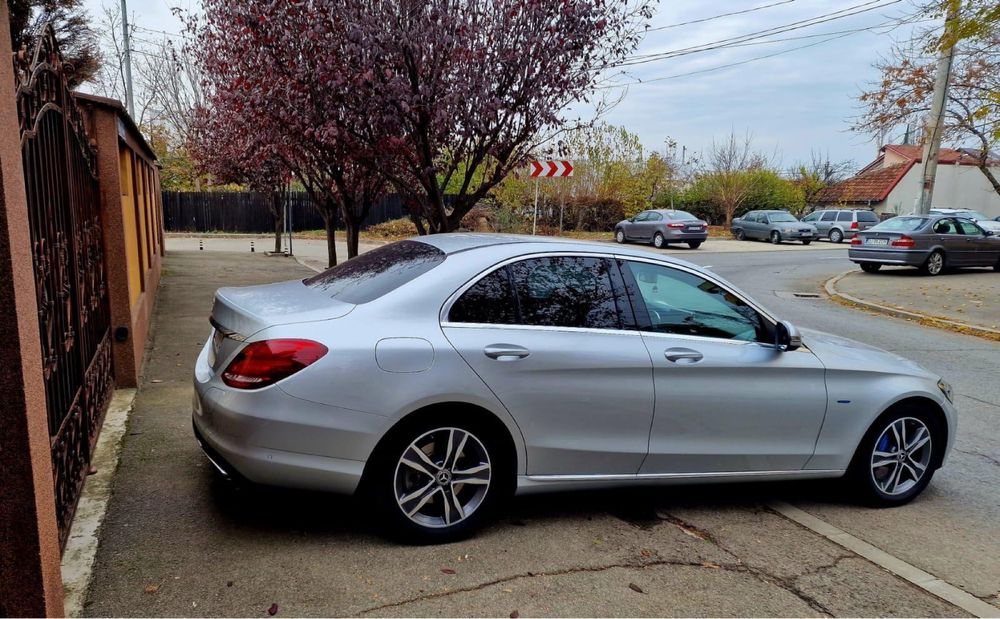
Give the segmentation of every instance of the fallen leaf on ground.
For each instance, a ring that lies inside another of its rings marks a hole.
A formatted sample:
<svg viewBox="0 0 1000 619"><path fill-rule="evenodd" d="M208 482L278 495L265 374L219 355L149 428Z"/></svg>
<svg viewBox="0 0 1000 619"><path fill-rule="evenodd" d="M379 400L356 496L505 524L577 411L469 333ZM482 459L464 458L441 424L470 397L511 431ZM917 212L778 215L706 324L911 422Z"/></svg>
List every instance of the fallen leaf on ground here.
<svg viewBox="0 0 1000 619"><path fill-rule="evenodd" d="M641 587L634 583L629 583L628 587L632 590L636 592L641 594L645 592L643 590Z"/></svg>
<svg viewBox="0 0 1000 619"><path fill-rule="evenodd" d="M278 604L276 603L272 603L272 604L267 611L270 616L274 616L278 611Z"/></svg>
<svg viewBox="0 0 1000 619"><path fill-rule="evenodd" d="M155 594L158 590L160 585L156 584L147 584L144 589L145 593L150 594Z"/></svg>
<svg viewBox="0 0 1000 619"><path fill-rule="evenodd" d="M232 581L228 581L226 586L228 587L232 587L234 584L234 582Z"/></svg>
<svg viewBox="0 0 1000 619"><path fill-rule="evenodd" d="M716 563L708 561L702 563L702 566L706 568L715 569L721 569L720 565Z"/></svg>
<svg viewBox="0 0 1000 619"><path fill-rule="evenodd" d="M519 611L515 610L510 613L509 617L512 619L518 619L520 616Z"/></svg>
<svg viewBox="0 0 1000 619"><path fill-rule="evenodd" d="M452 575L456 574L456 570L449 568L441 568L441 572L445 574Z"/></svg>
<svg viewBox="0 0 1000 619"><path fill-rule="evenodd" d="M645 549L640 549L640 553L642 557L647 558L652 557L654 553L652 550L643 548Z"/></svg>

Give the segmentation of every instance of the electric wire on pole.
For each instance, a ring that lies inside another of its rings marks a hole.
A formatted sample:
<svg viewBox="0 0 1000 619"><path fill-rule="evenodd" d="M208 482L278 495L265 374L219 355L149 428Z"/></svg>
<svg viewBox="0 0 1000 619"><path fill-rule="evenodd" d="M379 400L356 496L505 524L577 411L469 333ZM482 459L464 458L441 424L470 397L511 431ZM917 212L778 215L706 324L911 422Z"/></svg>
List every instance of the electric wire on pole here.
<svg viewBox="0 0 1000 619"><path fill-rule="evenodd" d="M124 52L123 56L126 85L125 83L126 90L125 94L126 98L126 104L129 115L134 119L135 118L132 75L131 60L131 46L128 17L126 0L121 0L121 11Z"/></svg>
<svg viewBox="0 0 1000 619"><path fill-rule="evenodd" d="M955 34L959 16L958 14L959 4L956 0L946 0L948 7L943 38L936 71L931 111L928 118L923 151L923 160L922 189L917 210L918 214L929 214L931 208L947 99L947 94L956 43Z"/></svg>

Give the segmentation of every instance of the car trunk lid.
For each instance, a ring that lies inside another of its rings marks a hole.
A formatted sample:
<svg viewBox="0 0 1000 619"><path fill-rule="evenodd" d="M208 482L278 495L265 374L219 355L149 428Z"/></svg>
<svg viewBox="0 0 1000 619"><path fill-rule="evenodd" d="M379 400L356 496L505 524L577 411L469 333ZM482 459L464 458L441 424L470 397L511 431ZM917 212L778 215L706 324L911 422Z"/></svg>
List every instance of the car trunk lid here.
<svg viewBox="0 0 1000 619"><path fill-rule="evenodd" d="M332 298L318 290L308 287L300 279L278 283L244 287L232 287L220 288L216 293L210 321L214 329L210 364L215 369L233 354L243 341L265 328L276 325L325 320L341 317L349 313L355 306Z"/></svg>

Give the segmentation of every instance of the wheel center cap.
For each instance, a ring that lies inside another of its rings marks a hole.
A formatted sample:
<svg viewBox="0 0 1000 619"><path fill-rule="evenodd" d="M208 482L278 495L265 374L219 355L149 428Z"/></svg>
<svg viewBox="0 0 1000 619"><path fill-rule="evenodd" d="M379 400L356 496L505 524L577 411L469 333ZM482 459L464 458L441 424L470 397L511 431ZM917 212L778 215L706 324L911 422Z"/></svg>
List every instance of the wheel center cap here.
<svg viewBox="0 0 1000 619"><path fill-rule="evenodd" d="M899 461L903 461L905 458L905 453L901 451L897 454L897 458Z"/></svg>
<svg viewBox="0 0 1000 619"><path fill-rule="evenodd" d="M452 475L450 471L446 470L440 470L436 475L436 479L438 483L442 486L448 484L451 480Z"/></svg>

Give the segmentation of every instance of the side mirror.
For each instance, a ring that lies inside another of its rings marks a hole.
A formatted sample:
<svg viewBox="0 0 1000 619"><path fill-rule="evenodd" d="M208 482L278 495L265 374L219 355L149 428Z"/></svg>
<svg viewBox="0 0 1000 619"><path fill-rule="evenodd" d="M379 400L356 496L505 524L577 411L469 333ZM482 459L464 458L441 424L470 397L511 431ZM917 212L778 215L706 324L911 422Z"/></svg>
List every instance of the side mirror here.
<svg viewBox="0 0 1000 619"><path fill-rule="evenodd" d="M787 321L781 321L777 323L775 330L775 348L780 351L793 351L801 347L802 343L801 336L797 328L791 323Z"/></svg>
<svg viewBox="0 0 1000 619"><path fill-rule="evenodd" d="M984 230L984 235L987 237L994 236L995 234L993 231L989 230Z"/></svg>
<svg viewBox="0 0 1000 619"><path fill-rule="evenodd" d="M635 217L631 217L633 218L629 218L628 220L630 223L634 223L635 221Z"/></svg>

